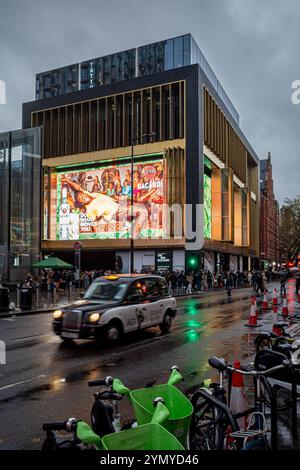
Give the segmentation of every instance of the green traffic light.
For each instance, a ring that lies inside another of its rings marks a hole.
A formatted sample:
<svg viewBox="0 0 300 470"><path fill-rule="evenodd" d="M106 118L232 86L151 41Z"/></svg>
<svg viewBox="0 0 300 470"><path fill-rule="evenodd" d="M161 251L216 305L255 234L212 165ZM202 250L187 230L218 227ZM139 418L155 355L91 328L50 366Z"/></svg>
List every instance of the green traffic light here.
<svg viewBox="0 0 300 470"><path fill-rule="evenodd" d="M196 258L195 257L191 257L188 262L189 265L192 266L196 266L197 262Z"/></svg>

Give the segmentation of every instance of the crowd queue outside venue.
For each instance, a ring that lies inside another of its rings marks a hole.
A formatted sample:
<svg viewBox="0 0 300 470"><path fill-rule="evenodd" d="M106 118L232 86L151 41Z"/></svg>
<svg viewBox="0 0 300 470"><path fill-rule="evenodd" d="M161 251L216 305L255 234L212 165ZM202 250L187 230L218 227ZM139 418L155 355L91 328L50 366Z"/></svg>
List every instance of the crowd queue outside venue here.
<svg viewBox="0 0 300 470"><path fill-rule="evenodd" d="M175 295L190 294L200 292L215 292L223 290L227 291L227 295L231 295L232 289L246 287L251 287L254 292L262 294L266 288L267 283L271 280L279 280L281 294L285 294L285 286L288 276L288 272L264 271L241 272L236 270L220 272L212 272L208 270L202 270L186 271L177 269L173 271L154 271L150 273L159 275L165 278L169 286L169 290L170 294ZM38 276L28 273L26 277L21 284L24 287L35 289L38 285L41 290L52 291L55 287L58 292L64 292L66 289L75 284L75 276L72 270L41 269ZM82 271L80 278L80 288L86 290L94 280L102 276L113 274L120 274L119 272L100 268L87 271ZM136 275L144 271L135 271Z"/></svg>

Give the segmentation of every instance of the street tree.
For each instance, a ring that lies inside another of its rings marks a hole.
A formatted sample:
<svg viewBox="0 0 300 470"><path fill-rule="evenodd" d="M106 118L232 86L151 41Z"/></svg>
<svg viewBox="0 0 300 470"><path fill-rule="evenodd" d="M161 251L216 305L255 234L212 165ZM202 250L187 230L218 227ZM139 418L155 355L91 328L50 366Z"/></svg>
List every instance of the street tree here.
<svg viewBox="0 0 300 470"><path fill-rule="evenodd" d="M300 195L293 200L286 198L283 205L280 210L280 239L282 254L284 259L288 260L296 258L300 251Z"/></svg>

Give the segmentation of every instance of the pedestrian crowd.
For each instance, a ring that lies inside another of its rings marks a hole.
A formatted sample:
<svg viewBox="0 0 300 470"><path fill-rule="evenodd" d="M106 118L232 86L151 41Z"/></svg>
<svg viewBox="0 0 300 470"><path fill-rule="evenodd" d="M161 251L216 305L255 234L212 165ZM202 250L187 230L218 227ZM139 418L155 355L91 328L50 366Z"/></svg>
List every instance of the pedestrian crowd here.
<svg viewBox="0 0 300 470"><path fill-rule="evenodd" d="M226 290L230 297L232 289L240 287L248 287L252 286L254 292L263 294L266 287L266 282L273 280L280 280L280 291L281 295L286 294L286 284L289 274L286 270L276 273L273 271L261 271L255 270L251 272L243 272L236 270L212 273L210 270L204 270L186 271L177 269L172 271L153 272L164 277L169 285L169 290L171 295L186 294L190 294L194 292L204 292ZM21 287L27 287L34 288L38 285L41 290L51 291L54 287L58 290L63 291L75 283L75 276L73 271L67 270L41 269L39 276L34 276L29 272L23 282ZM80 286L86 290L93 281L97 278L104 275L112 274L112 271L101 269L95 269L88 271L82 271L80 277ZM296 277L296 295L300 290L300 277Z"/></svg>

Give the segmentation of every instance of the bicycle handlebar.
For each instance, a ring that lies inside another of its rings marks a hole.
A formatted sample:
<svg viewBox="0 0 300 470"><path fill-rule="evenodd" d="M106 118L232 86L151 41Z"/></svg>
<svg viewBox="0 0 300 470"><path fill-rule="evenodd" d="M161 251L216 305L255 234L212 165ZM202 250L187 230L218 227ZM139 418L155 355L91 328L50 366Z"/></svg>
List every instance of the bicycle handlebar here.
<svg viewBox="0 0 300 470"><path fill-rule="evenodd" d="M108 386L112 385L113 381L113 378L110 376L109 376L104 379L91 380L87 382L89 387L102 386Z"/></svg>
<svg viewBox="0 0 300 470"><path fill-rule="evenodd" d="M71 432L75 427L78 422L79 421L75 418L70 418L64 421L48 423L44 423L42 427L43 431L59 431L63 430Z"/></svg>
<svg viewBox="0 0 300 470"><path fill-rule="evenodd" d="M256 376L260 375L260 376L264 375L265 376L270 374L278 370L291 366L291 362L287 359L282 362L282 364L273 367L265 371L261 371L253 370L249 371L235 368L228 364L226 362L223 358L219 358L215 356L214 356L208 360L209 364L214 368L220 371L220 372L224 372L226 370L232 372L236 372L246 376Z"/></svg>
<svg viewBox="0 0 300 470"><path fill-rule="evenodd" d="M42 427L43 431L54 431L65 430L65 421L63 422L58 422L48 423L44 423Z"/></svg>

